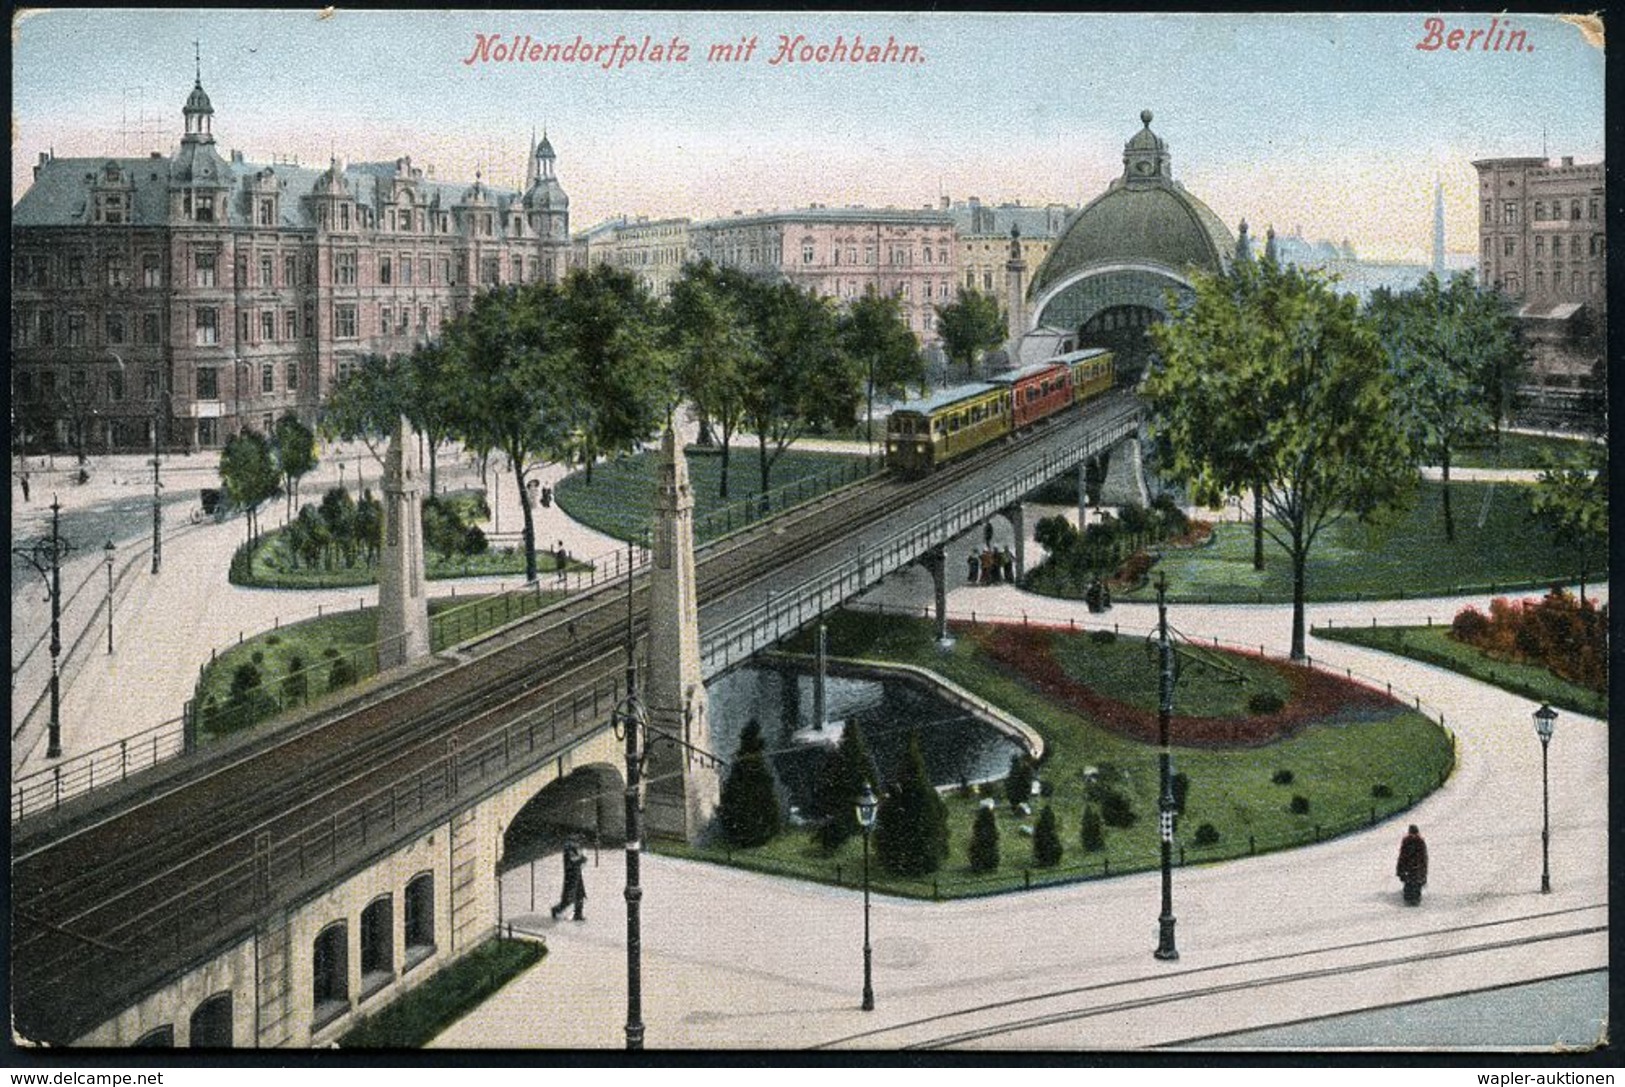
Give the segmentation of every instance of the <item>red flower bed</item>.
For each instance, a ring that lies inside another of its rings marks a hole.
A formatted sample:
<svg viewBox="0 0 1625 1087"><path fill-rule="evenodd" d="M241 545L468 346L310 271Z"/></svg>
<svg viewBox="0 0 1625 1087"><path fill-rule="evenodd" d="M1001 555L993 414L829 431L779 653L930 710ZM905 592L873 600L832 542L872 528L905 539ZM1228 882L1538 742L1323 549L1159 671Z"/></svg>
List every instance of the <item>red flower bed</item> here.
<svg viewBox="0 0 1625 1087"><path fill-rule="evenodd" d="M1182 746L1251 746L1273 742L1313 723L1343 723L1388 716L1406 707L1382 692L1332 675L1239 652L1278 670L1290 681L1290 691L1283 709L1275 713L1230 717L1202 717L1174 714L1170 732ZM1075 709L1112 731L1140 741L1155 743L1158 738L1158 713L1108 698L1068 674L1052 653L1052 643L1058 632L1040 626L976 627L965 632L987 656L1051 699Z"/></svg>

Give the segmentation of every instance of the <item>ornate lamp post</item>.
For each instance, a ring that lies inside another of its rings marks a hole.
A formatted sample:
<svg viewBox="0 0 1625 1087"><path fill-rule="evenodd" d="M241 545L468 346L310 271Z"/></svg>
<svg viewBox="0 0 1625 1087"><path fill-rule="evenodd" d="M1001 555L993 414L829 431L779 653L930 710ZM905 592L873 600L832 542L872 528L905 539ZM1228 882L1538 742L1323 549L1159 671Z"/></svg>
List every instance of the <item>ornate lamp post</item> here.
<svg viewBox="0 0 1625 1087"><path fill-rule="evenodd" d="M1549 743L1555 730L1555 721L1558 715L1549 705L1544 703L1533 715L1534 726L1542 746L1543 820L1542 839L1543 860L1542 865L1541 893L1551 893L1549 861L1549 792L1548 755Z"/></svg>
<svg viewBox="0 0 1625 1087"><path fill-rule="evenodd" d="M1159 760L1160 780L1159 819L1161 862L1161 910L1159 918L1159 941L1153 956L1160 960L1177 960L1179 956L1175 941L1175 919L1172 903L1172 849L1175 803L1172 786L1170 736L1174 681L1174 654L1168 631L1165 596L1166 578L1160 575L1156 584L1159 620L1158 643L1160 663L1159 737L1160 749Z"/></svg>
<svg viewBox="0 0 1625 1087"><path fill-rule="evenodd" d="M114 553L115 549L112 540L108 539L104 545L105 561L108 576L106 605L107 617L107 651L110 656L114 652L113 625Z"/></svg>
<svg viewBox="0 0 1625 1087"><path fill-rule="evenodd" d="M872 959L870 934L869 842L877 811L878 802L869 783L865 782L863 793L856 802L856 812L863 834L864 922L864 944L863 948L864 976L861 1009L867 1011L874 1011L874 997L872 983Z"/></svg>
<svg viewBox="0 0 1625 1087"><path fill-rule="evenodd" d="M625 730L625 860L626 882L624 893L627 912L627 973L628 995L625 1035L627 1050L642 1050L644 1041L644 1024L641 1017L641 917L640 855L642 843L640 800L642 759L641 741L647 726L647 714L636 694L636 667L634 651L633 606L633 576L631 570L631 547L629 543L627 614L626 696L614 711L613 722L617 731Z"/></svg>
<svg viewBox="0 0 1625 1087"><path fill-rule="evenodd" d="M50 706L47 758L58 758L62 754L60 730L60 692L59 661L61 650L60 627L60 607L61 595L60 566L62 558L74 548L59 536L59 503L53 495L51 537L47 540L39 540L27 547L13 547L12 552L33 567L46 582L51 612L51 637L49 648L51 661Z"/></svg>
<svg viewBox="0 0 1625 1087"><path fill-rule="evenodd" d="M159 573L161 566L161 494L162 486L160 478L161 456L161 435L166 420L160 413L160 400L155 400L153 407L153 453L151 464L153 475L153 503L152 508L153 532L151 572L155 575Z"/></svg>

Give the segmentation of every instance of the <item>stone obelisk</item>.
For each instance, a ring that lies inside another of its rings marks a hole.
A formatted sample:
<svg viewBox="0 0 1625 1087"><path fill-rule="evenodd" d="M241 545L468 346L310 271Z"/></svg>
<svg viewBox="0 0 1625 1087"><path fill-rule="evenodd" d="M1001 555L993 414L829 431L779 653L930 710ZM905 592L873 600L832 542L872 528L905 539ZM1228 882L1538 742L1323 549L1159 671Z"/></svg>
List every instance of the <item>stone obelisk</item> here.
<svg viewBox="0 0 1625 1087"><path fill-rule="evenodd" d="M693 498L685 458L672 429L664 434L653 507L648 666L644 697L650 720L647 801L649 833L662 837L695 841L709 825L719 799L719 773L713 758L699 640L693 537Z"/></svg>
<svg viewBox="0 0 1625 1087"><path fill-rule="evenodd" d="M378 627L380 671L401 664L429 653L429 632L422 532L421 488L413 460L406 451L415 444L415 433L404 417L399 420L388 449L382 483L383 528L378 569L379 583L379 612Z"/></svg>

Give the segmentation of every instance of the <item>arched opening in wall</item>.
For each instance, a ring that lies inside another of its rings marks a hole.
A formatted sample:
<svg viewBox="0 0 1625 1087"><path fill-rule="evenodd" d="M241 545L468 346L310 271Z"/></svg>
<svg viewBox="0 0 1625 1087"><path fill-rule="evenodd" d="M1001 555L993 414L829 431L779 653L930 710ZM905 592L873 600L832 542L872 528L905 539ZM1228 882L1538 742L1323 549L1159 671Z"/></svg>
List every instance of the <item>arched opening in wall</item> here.
<svg viewBox="0 0 1625 1087"><path fill-rule="evenodd" d="M341 920L330 924L319 933L313 944L313 998L312 1019L313 1027L319 1027L349 1011L347 922Z"/></svg>
<svg viewBox="0 0 1625 1087"><path fill-rule="evenodd" d="M1130 383L1136 380L1150 360L1154 350L1149 334L1151 326L1166 319L1161 312L1142 305L1113 305L1096 313L1079 328L1078 343L1080 348L1103 347L1114 352L1119 382Z"/></svg>
<svg viewBox="0 0 1625 1087"><path fill-rule="evenodd" d="M575 838L588 857L584 876L590 889L603 849L617 847L625 841L624 782L620 772L610 764L589 764L546 786L522 807L504 833L503 852L497 867L502 897L502 914L506 919L539 913L550 904L562 878L558 858L567 839Z"/></svg>
<svg viewBox="0 0 1625 1087"><path fill-rule="evenodd" d="M361 999L365 998L394 980L393 944L393 901L391 895L383 895L373 901L362 911L360 925Z"/></svg>
<svg viewBox="0 0 1625 1087"><path fill-rule="evenodd" d="M434 905L434 877L432 872L425 872L416 876L407 884L403 898L403 912L405 959L403 969L407 970L433 954L436 949Z"/></svg>
<svg viewBox="0 0 1625 1087"><path fill-rule="evenodd" d="M231 1048L233 1044L233 1001L231 992L227 991L212 996L201 1003L191 1016L189 1030L189 1044L191 1048Z"/></svg>
<svg viewBox="0 0 1625 1087"><path fill-rule="evenodd" d="M132 1048L174 1048L174 1029L172 1024L166 1024L146 1032L132 1043Z"/></svg>

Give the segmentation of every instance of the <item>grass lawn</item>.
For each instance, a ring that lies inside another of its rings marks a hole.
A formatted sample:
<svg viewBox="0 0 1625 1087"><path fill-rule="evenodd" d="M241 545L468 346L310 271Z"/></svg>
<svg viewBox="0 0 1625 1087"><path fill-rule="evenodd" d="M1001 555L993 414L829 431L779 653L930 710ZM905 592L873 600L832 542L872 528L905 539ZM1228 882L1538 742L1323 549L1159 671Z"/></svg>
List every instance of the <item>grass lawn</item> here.
<svg viewBox="0 0 1625 1087"><path fill-rule="evenodd" d="M704 542L869 474L866 457L790 449L774 464L768 509L762 509L759 467L754 443L734 445L729 461L729 498L720 498L721 454L689 447L686 452L695 505L696 542ZM590 485L583 470L562 479L555 489L555 500L570 517L600 532L622 539L643 539L649 525L658 454L642 453L595 465Z"/></svg>
<svg viewBox="0 0 1625 1087"><path fill-rule="evenodd" d="M1159 787L1157 747L1108 731L1073 704L1057 700L986 652L989 628L960 628L951 651L936 647L932 622L839 612L830 623L830 651L841 656L902 661L931 669L1033 725L1046 739L1047 754L1039 775L1048 794L1031 816L1016 815L998 786L949 792L950 857L933 880L902 881L876 871L875 885L893 893L946 897L994 892L1036 883L1152 868L1160 861L1156 806ZM1175 835L1179 854L1190 864L1294 846L1370 825L1416 802L1441 783L1453 765L1452 740L1437 724L1399 704L1352 722L1334 713L1268 745L1229 748L1180 746L1176 729L1173 769L1190 777L1186 808ZM673 852L850 886L861 877L861 841L851 840L834 853L824 853L807 830L788 830L761 848L737 851L660 846ZM1135 682L1155 692L1155 664L1136 638L1101 647L1082 634L1053 633L1054 658L1077 677L1104 676L1122 692ZM1127 828L1106 827L1105 851L1085 854L1080 843L1081 814L1091 779L1111 784L1129 797L1137 819ZM970 871L967 853L972 823L982 796L998 797L1001 867L991 875ZM1059 868L1032 869L1030 829L1045 802L1054 807L1065 852ZM1234 695L1212 696L1183 679L1175 695L1178 714L1231 713ZM1195 830L1211 822L1220 837L1211 847L1194 845ZM1278 666L1244 658L1232 658L1247 674L1260 676ZM1294 796L1307 798L1307 813L1288 811ZM1086 660L1092 653L1113 658L1092 668ZM1272 781L1281 769L1292 772L1290 785ZM1304 710L1289 698L1284 712Z"/></svg>
<svg viewBox="0 0 1625 1087"><path fill-rule="evenodd" d="M1607 718L1607 694L1592 691L1563 679L1538 665L1496 659L1477 648L1460 642L1451 637L1449 625L1415 627L1376 627L1318 628L1313 632L1316 637L1370 647L1446 668L1527 698L1585 714Z"/></svg>
<svg viewBox="0 0 1625 1087"><path fill-rule="evenodd" d="M1490 440L1481 445L1460 448L1452 451L1452 467L1475 468L1538 469L1545 466L1544 455L1553 455L1564 458L1584 455L1593 443L1581 440L1512 433L1504 433L1498 447Z"/></svg>
<svg viewBox="0 0 1625 1087"><path fill-rule="evenodd" d="M376 674L377 608L370 607L339 611L255 635L219 654L203 671L194 693L194 705L199 708L199 736L204 741L248 728L288 707L301 704ZM430 649L437 650L535 611L559 597L558 592L519 592L430 600ZM231 694L234 674L243 663L253 663L261 678L258 688L233 705Z"/></svg>
<svg viewBox="0 0 1625 1087"><path fill-rule="evenodd" d="M340 1048L421 1048L547 954L545 947L538 942L492 938L440 971L435 976L382 1008L378 1013L366 1016L338 1040Z"/></svg>
<svg viewBox="0 0 1625 1087"><path fill-rule="evenodd" d="M1413 507L1377 525L1363 525L1348 519L1323 532L1310 553L1306 592L1311 601L1402 598L1521 587L1544 587L1552 580L1577 578L1579 567L1571 550L1556 549L1528 513L1529 487L1517 484L1456 483L1451 486L1457 538L1452 545L1444 540L1440 484L1423 482ZM1188 602L1284 603L1291 600L1290 564L1284 551L1266 538L1266 569L1260 573L1252 569L1252 531L1249 524L1217 525L1211 547L1167 552L1156 568L1166 573L1170 600ZM1599 547L1591 557L1590 567L1598 581L1606 578L1607 548ZM1150 599L1155 591L1149 586L1117 594L1122 599Z"/></svg>

